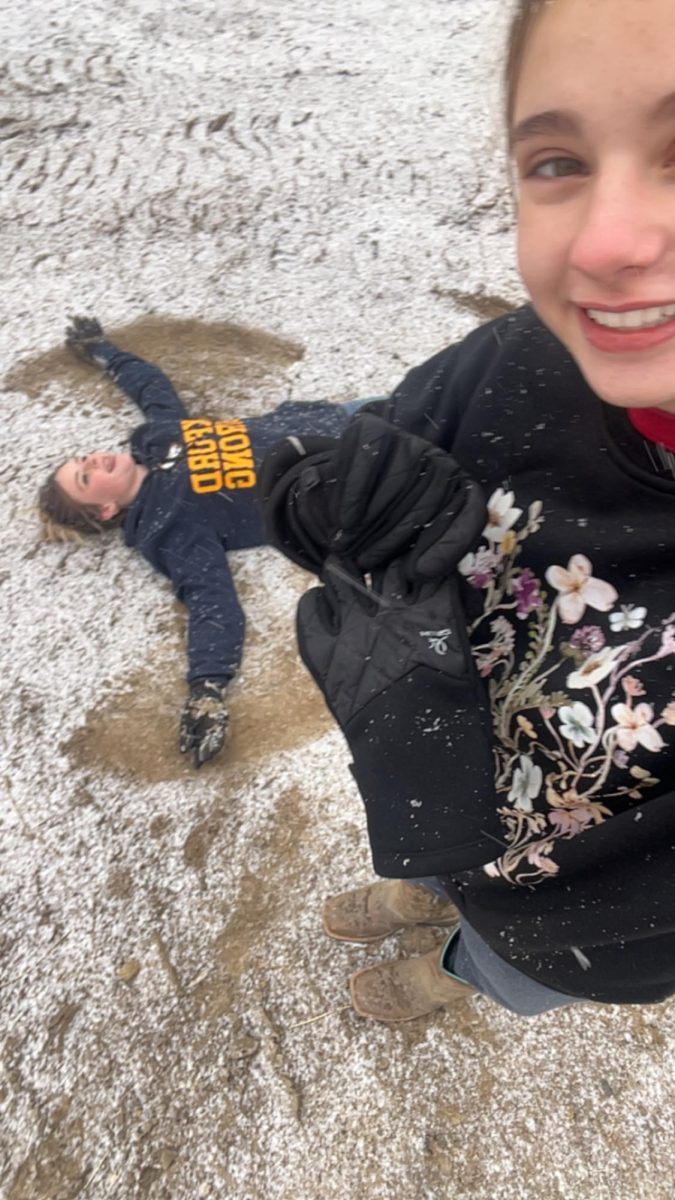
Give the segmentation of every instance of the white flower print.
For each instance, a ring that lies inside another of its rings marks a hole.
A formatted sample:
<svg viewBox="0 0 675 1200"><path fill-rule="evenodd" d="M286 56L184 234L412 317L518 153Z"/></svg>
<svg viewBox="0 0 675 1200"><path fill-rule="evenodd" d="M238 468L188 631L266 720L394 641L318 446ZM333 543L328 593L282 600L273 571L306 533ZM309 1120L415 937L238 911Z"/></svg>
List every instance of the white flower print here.
<svg viewBox="0 0 675 1200"><path fill-rule="evenodd" d="M638 629L642 626L647 615L647 610L645 607L629 605L622 605L620 611L610 613L609 620L610 625L613 632L625 632Z"/></svg>
<svg viewBox="0 0 675 1200"><path fill-rule="evenodd" d="M664 748L665 744L657 729L651 724L654 714L652 706L646 703L640 703L634 709L623 703L619 703L611 707L611 714L617 725L615 730L616 742L625 752L631 752L639 745L648 750L657 752Z"/></svg>
<svg viewBox="0 0 675 1200"><path fill-rule="evenodd" d="M556 565L550 566L546 572L546 580L559 592L558 609L562 621L567 624L574 624L582 620L587 605L601 612L608 612L619 597L614 587L605 581L594 579L592 573L592 564L584 555L578 554L571 557L567 569Z"/></svg>
<svg viewBox="0 0 675 1200"><path fill-rule="evenodd" d="M623 647L606 647L588 657L577 670L571 673L567 678L567 686L572 689L591 687L607 677L613 669L616 661L623 652Z"/></svg>
<svg viewBox="0 0 675 1200"><path fill-rule="evenodd" d="M675 732L675 688L657 704L648 665L672 656L675 675L675 613L649 628L648 610L636 595L619 595L612 583L594 576L594 565L602 576L608 568L598 549L594 564L585 554L571 552L543 573L536 555L528 562L526 542L545 524L541 501L520 509L516 492L496 488L488 503L489 518L480 546L462 559L459 570L471 586L485 593L480 613L469 627L475 663L488 688L495 732L496 791L504 830L504 853L482 868L487 876L530 887L559 870L554 853L561 840L581 835L614 815L615 805L642 799L647 789L660 783L658 768L646 771L635 763L636 752L662 753L666 750L666 729ZM602 626L592 623L596 613L607 614ZM539 713L541 725L529 719Z"/></svg>
<svg viewBox="0 0 675 1200"><path fill-rule="evenodd" d="M505 535L512 527L522 514L522 509L513 506L514 498L514 492L505 492L502 488L498 488L492 495L488 502L488 523L483 532L483 536L491 542L499 544Z"/></svg>
<svg viewBox="0 0 675 1200"><path fill-rule="evenodd" d="M517 808L525 812L532 812L533 808L532 802L540 792L543 780L543 773L541 768L535 765L530 757L522 754L519 759L520 766L515 769L511 789L507 799Z"/></svg>
<svg viewBox="0 0 675 1200"><path fill-rule="evenodd" d="M457 568L462 575L468 578L473 587L480 588L487 587L493 580L501 561L501 556L496 552L485 547L481 547L475 553L470 552L461 559Z"/></svg>
<svg viewBox="0 0 675 1200"><path fill-rule="evenodd" d="M594 716L590 709L581 702L576 702L572 705L562 706L559 711L560 729L562 736L570 741L577 748L582 748L585 744L592 745L596 738L594 726Z"/></svg>

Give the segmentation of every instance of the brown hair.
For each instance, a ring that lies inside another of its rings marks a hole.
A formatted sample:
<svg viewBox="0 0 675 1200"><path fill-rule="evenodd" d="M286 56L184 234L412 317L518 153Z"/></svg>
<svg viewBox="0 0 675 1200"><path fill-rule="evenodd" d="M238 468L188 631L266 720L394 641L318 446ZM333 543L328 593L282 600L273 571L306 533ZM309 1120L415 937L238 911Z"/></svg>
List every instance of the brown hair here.
<svg viewBox="0 0 675 1200"><path fill-rule="evenodd" d="M108 520L102 520L97 505L80 503L70 498L56 480L56 475L59 468L55 468L38 492L38 508L45 536L48 540L55 541L79 540L79 534L100 534L119 526L123 520L125 513L121 512Z"/></svg>
<svg viewBox="0 0 675 1200"><path fill-rule="evenodd" d="M504 74L505 111L507 130L511 126L515 101L515 96L528 35L535 20L551 0L517 0L508 35L506 59Z"/></svg>

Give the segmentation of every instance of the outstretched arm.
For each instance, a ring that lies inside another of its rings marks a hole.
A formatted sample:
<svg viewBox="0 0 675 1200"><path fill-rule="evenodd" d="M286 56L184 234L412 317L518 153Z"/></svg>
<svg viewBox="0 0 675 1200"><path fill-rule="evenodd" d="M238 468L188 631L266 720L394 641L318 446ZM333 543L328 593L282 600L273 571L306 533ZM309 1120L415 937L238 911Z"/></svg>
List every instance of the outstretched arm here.
<svg viewBox="0 0 675 1200"><path fill-rule="evenodd" d="M129 398L135 402L150 421L163 416L182 417L188 416L187 411L168 378L159 368L137 356L127 353L106 338L102 327L95 317L72 317L66 332L66 344L71 351L83 360L103 369Z"/></svg>
<svg viewBox="0 0 675 1200"><path fill-rule="evenodd" d="M189 668L187 678L190 691L181 716L179 745L181 752L191 752L194 767L198 767L218 753L224 744L228 720L225 699L226 688L239 667L244 639L244 616L236 595L225 551L216 535L204 530L191 530L186 534L182 532L163 547L156 564L172 581L177 598L187 607L189 615L188 642Z"/></svg>

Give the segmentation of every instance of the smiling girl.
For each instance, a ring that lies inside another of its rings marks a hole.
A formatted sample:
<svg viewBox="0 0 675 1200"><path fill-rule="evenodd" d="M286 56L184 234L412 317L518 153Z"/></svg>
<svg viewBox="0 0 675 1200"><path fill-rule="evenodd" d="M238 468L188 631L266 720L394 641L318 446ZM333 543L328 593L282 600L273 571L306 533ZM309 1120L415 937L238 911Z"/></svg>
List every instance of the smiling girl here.
<svg viewBox="0 0 675 1200"><path fill-rule="evenodd" d="M83 514L88 514L100 522L108 523L128 508L136 497L148 472L148 467L135 461L129 452L95 452L77 459L66 460L54 473L54 482L64 495L78 506Z"/></svg>
<svg viewBox="0 0 675 1200"><path fill-rule="evenodd" d="M408 1020L478 991L526 1016L584 1000L648 1004L675 994L675 48L672 0L519 0L511 29L506 76L506 117L517 186L518 261L531 304L478 330L411 373L378 412L399 427L440 445L485 488L490 516L480 543L460 564L474 658L488 689L495 735L495 789L503 839L494 860L450 877L424 881L424 855L408 859L409 880L390 879L326 901L325 932L341 940L373 941L407 925L461 922L442 951L363 970L351 979L352 1002L359 1014L385 1020ZM392 843L404 852L406 829L391 830ZM420 758L420 799L424 797L424 756Z"/></svg>
<svg viewBox="0 0 675 1200"><path fill-rule="evenodd" d="M74 317L67 331L66 344L77 355L105 372L140 409L145 421L130 434L129 449L118 452L99 451L59 464L39 490L39 508L48 538L97 534L119 527L126 543L171 581L176 595L188 610L188 694L180 720L179 749L189 753L197 769L223 749L228 723L226 689L238 670L243 647L245 622L228 563L227 552L263 545L264 536L256 492L258 461L281 435L319 436L339 434L360 402L342 404L285 402L264 416L218 420L189 414L170 381L158 367L118 347L108 339L96 318Z"/></svg>

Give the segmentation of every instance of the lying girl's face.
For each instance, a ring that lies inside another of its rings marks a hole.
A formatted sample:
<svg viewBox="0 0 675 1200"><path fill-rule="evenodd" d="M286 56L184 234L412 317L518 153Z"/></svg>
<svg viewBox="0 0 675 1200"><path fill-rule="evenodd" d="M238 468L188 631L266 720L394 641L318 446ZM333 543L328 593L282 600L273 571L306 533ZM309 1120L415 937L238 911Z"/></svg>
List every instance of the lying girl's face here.
<svg viewBox="0 0 675 1200"><path fill-rule="evenodd" d="M116 453L96 452L81 458L68 460L59 467L55 475L56 482L70 499L79 504L96 506L102 519L107 521L132 502L139 489L143 471L128 452Z"/></svg>
<svg viewBox="0 0 675 1200"><path fill-rule="evenodd" d="M535 21L528 37L516 90L511 140L519 181L518 239L521 272L537 313L569 349L592 388L607 402L621 406L660 406L675 413L675 9L673 0L554 0Z"/></svg>

